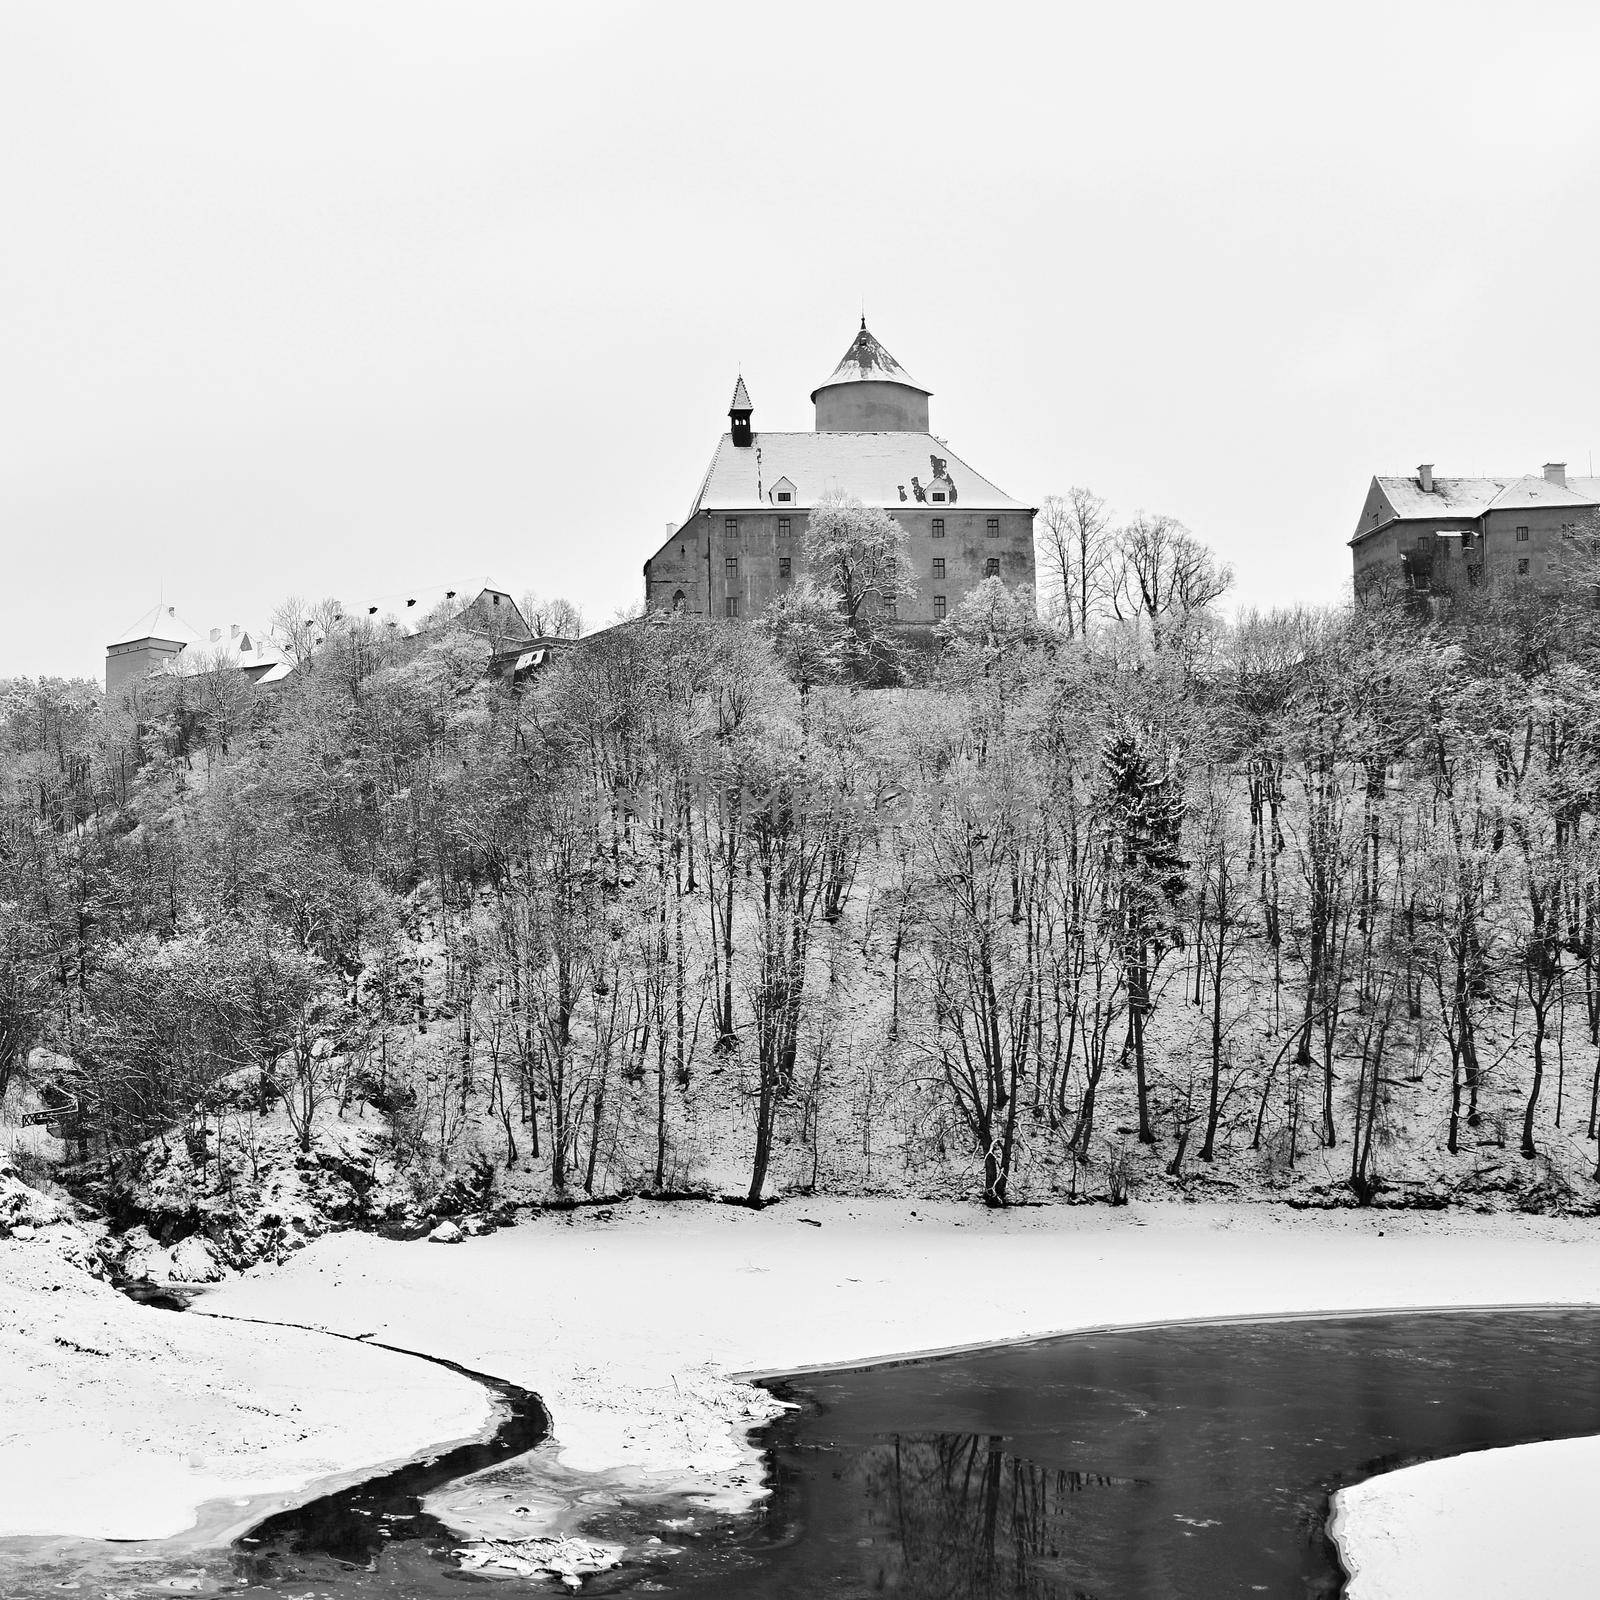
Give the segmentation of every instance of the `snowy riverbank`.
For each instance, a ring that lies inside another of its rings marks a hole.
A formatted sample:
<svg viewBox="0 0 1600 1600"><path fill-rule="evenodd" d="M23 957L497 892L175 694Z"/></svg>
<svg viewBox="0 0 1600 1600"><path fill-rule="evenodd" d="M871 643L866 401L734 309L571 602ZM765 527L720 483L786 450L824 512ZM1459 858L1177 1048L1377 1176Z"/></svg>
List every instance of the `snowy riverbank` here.
<svg viewBox="0 0 1600 1600"><path fill-rule="evenodd" d="M379 1466L485 1430L493 1412L481 1386L435 1365L316 1334L221 1323L142 1307L64 1261L44 1237L0 1242L0 1536L57 1535L99 1539L219 1538L271 1508L245 1513L238 1499L297 1494L312 1480L361 1478Z"/></svg>
<svg viewBox="0 0 1600 1600"><path fill-rule="evenodd" d="M944 1203L797 1200L761 1213L711 1205L629 1206L554 1215L452 1247L345 1234L322 1238L285 1264L223 1284L198 1309L323 1327L435 1354L538 1391L549 1405L564 1464L579 1471L624 1469L686 1473L727 1495L750 1492L753 1456L743 1431L767 1412L767 1397L730 1377L1098 1326L1189 1318L1493 1303L1600 1303L1600 1231L1593 1222L1527 1217L1285 1212L1256 1208L1145 1206L989 1212ZM1561 1466L1562 1490L1505 1516L1493 1491L1478 1491L1503 1451L1450 1463L1447 1494L1428 1503L1403 1472L1346 1495L1340 1533L1359 1573L1351 1600L1475 1593L1585 1594L1565 1556L1583 1530L1568 1507L1600 1490L1600 1444L1521 1451L1528 1483L1543 1481L1542 1460ZM1431 1581L1433 1540L1469 1542L1478 1589ZM262 1331L190 1316L161 1321L233 1340L262 1337ZM411 1364L401 1378L410 1394L450 1376ZM301 1360L306 1334L265 1335ZM1494 1589L1495 1563L1515 1557L1515 1581ZM283 1425L267 1395L259 1431ZM90 1489L81 1479L61 1503L75 1505ZM320 1348L313 1371L321 1384L328 1368ZM335 1344L352 1359L376 1354Z"/></svg>
<svg viewBox="0 0 1600 1600"><path fill-rule="evenodd" d="M758 1214L717 1206L633 1206L550 1217L451 1249L343 1235L321 1240L285 1266L228 1284L207 1302L215 1310L315 1323L444 1355L538 1390L550 1405L565 1464L579 1469L694 1469L726 1491L751 1463L740 1427L760 1414L760 1398L724 1375L768 1372L1093 1326L1198 1317L1497 1303L1600 1303L1600 1231L1592 1222L1518 1217L1288 1212L1207 1206L983 1212L954 1205L821 1201L790 1203ZM1470 1591L1426 1579L1435 1542L1470 1544L1479 1593L1587 1594L1568 1553L1583 1525L1566 1514L1577 1496L1600 1490L1600 1445L1577 1444L1557 1456L1571 1487L1510 1518L1470 1485L1496 1469L1489 1455L1452 1464L1454 1527L1424 1509L1403 1474L1362 1487L1340 1521L1358 1573L1351 1600L1418 1600ZM1497 1562L1516 1577L1494 1589Z"/></svg>

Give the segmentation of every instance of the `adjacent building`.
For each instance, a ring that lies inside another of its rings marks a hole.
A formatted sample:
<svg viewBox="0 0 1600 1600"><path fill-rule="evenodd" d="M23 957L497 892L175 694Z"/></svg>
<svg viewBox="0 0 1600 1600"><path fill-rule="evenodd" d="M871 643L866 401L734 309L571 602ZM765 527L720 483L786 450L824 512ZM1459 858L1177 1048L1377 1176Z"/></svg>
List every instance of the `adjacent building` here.
<svg viewBox="0 0 1600 1600"><path fill-rule="evenodd" d="M294 619L280 618L277 630L231 625L200 630L183 621L174 605L160 605L131 631L131 636L106 648L106 692L109 703L120 703L150 675L185 671L180 656L233 668L257 684L270 685L291 675L326 643L328 632L356 619L419 643L448 628L477 633L489 642L494 670L504 673L523 671L543 660L529 654L546 641L537 640L510 593L493 588L465 586L416 589L351 609L329 601Z"/></svg>
<svg viewBox="0 0 1600 1600"><path fill-rule="evenodd" d="M180 671L179 658L187 652L191 661L206 654L228 662L256 682L284 675L287 670L283 653L265 631L237 624L200 631L179 617L176 605L160 604L129 631L129 638L106 646L105 685L108 703L117 703L153 673Z"/></svg>
<svg viewBox="0 0 1600 1600"><path fill-rule="evenodd" d="M1447 594L1456 588L1505 582L1545 587L1569 581L1580 567L1593 582L1596 534L1600 532L1600 477L1569 477L1563 463L1548 463L1540 475L1456 478L1437 477L1431 464L1420 465L1415 476L1373 478L1351 546L1357 595L1390 589L1423 594Z"/></svg>
<svg viewBox="0 0 1600 1600"><path fill-rule="evenodd" d="M763 432L754 426L754 406L741 374L736 384L724 432L683 523L668 526L668 538L644 566L646 606L651 610L680 610L727 618L756 616L805 570L804 537L809 511L826 495L843 492L890 511L906 531L918 589L898 605L899 622L934 624L989 575L1013 585L1035 583L1033 509L1003 492L930 432L929 391L916 384L867 328L865 318L839 365L811 395L815 420L810 432Z"/></svg>

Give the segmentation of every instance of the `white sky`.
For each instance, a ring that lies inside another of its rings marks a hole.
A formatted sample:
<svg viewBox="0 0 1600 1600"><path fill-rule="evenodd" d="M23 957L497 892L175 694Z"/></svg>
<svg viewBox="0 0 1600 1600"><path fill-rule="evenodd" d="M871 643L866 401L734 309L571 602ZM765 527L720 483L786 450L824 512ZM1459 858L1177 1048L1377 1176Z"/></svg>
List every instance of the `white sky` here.
<svg viewBox="0 0 1600 1600"><path fill-rule="evenodd" d="M0 674L101 673L104 649L163 595L198 627L256 620L289 592L361 603L447 580L570 595L596 625L641 594L640 566L698 486L742 364L762 428L809 428L809 394L850 343L863 298L872 330L933 397L933 427L968 462L1021 499L1089 483L1118 507L1175 513L1237 566L1244 604L1336 599L1348 577L1348 538L1372 473L1526 471L1599 453L1600 6L1563 0L1069 5L694 4L337 3L0 0L0 532L7 553Z"/></svg>

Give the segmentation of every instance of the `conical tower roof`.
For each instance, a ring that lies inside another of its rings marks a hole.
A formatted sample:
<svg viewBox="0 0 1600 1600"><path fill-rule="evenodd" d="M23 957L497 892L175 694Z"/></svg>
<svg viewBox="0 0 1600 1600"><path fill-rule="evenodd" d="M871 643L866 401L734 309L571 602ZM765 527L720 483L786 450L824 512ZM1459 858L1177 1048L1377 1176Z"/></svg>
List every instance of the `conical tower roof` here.
<svg viewBox="0 0 1600 1600"><path fill-rule="evenodd" d="M896 383L926 395L930 393L915 382L868 329L863 314L859 331L831 375L810 394L813 401L821 390L845 383L866 381Z"/></svg>
<svg viewBox="0 0 1600 1600"><path fill-rule="evenodd" d="M753 411L753 405L741 373L737 379L736 386L729 409L730 414L739 411L748 412Z"/></svg>

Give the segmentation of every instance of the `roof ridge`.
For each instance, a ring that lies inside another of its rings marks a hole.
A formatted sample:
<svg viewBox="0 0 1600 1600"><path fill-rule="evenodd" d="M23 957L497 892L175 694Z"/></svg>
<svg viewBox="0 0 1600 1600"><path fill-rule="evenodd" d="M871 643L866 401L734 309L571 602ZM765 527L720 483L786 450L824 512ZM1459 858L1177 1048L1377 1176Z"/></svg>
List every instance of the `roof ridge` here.
<svg viewBox="0 0 1600 1600"><path fill-rule="evenodd" d="M1502 482L1498 479L1488 480L1498 482L1500 486L1495 495L1491 497L1484 508L1485 512L1492 509L1513 487L1528 481L1532 474L1522 474Z"/></svg>
<svg viewBox="0 0 1600 1600"><path fill-rule="evenodd" d="M706 493L717 464L721 457L723 445L731 442L731 434L726 433L719 436L718 442L695 494L688 514L680 528L686 525L698 512L706 497Z"/></svg>

